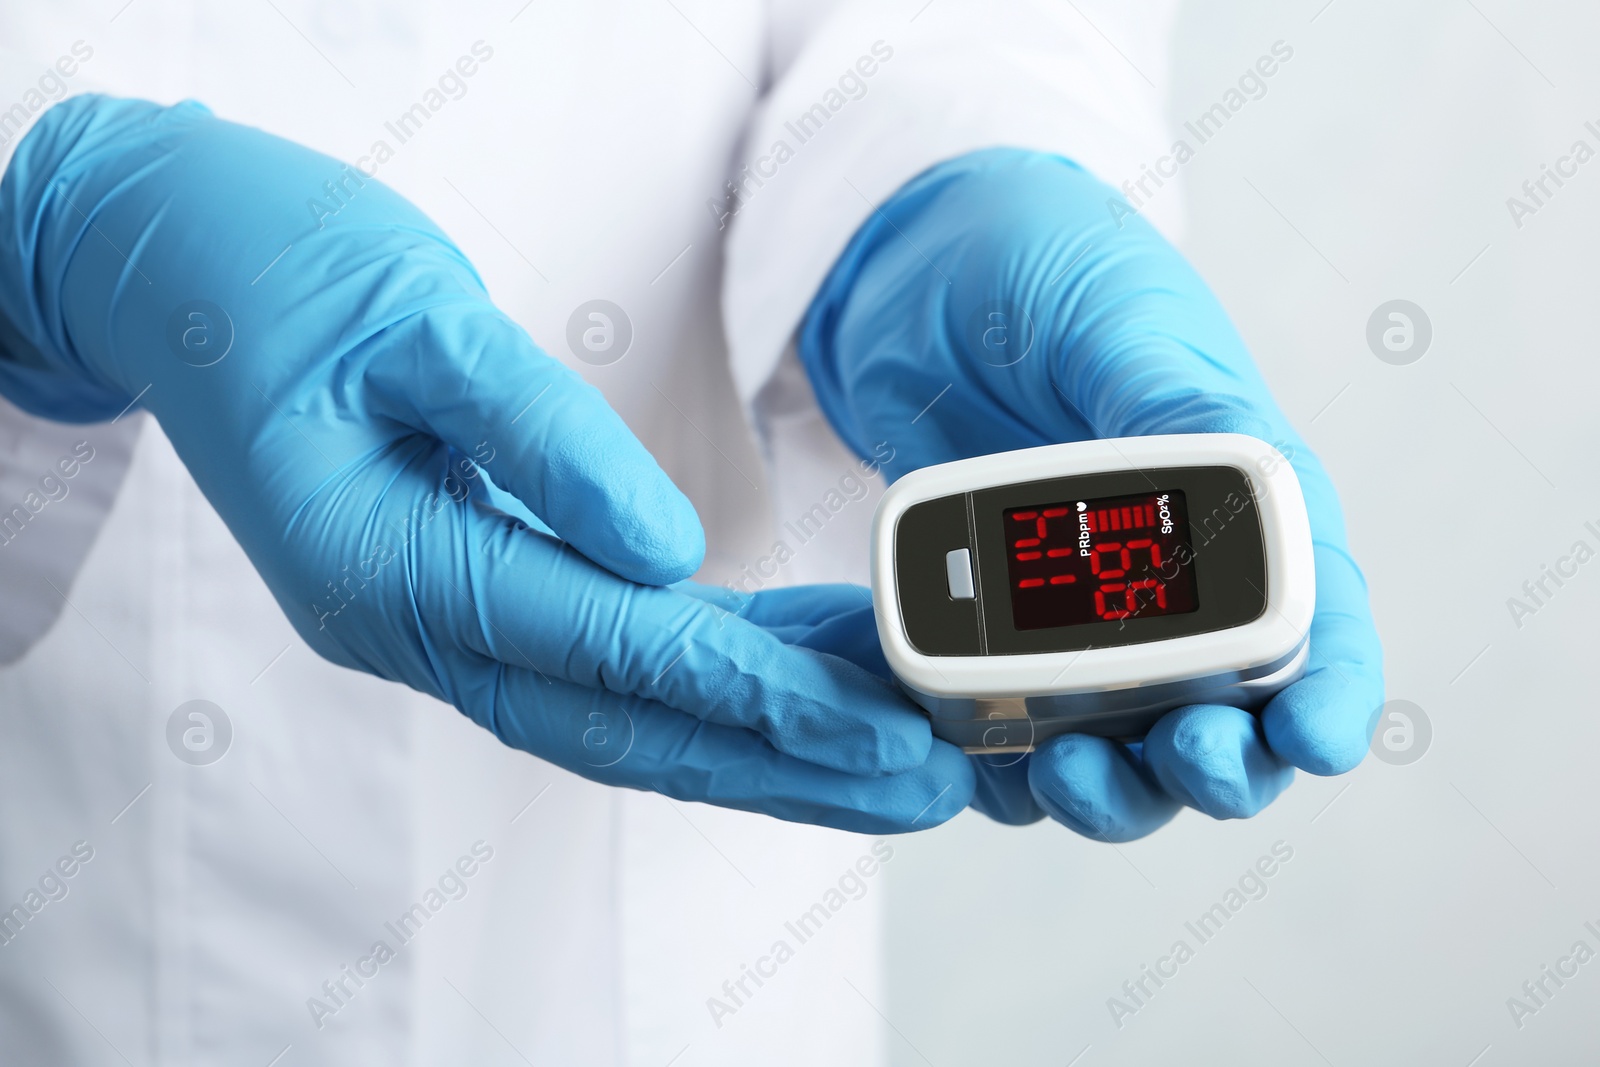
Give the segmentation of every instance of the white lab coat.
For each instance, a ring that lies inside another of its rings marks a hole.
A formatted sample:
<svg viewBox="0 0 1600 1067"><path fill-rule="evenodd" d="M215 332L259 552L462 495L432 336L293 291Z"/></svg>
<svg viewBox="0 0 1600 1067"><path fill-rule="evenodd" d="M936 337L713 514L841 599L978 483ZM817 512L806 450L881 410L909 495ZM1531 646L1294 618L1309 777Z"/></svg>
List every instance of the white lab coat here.
<svg viewBox="0 0 1600 1067"><path fill-rule="evenodd" d="M0 1059L13 1064L670 1064L878 1063L890 1042L877 925L895 844L600 787L506 748L450 709L395 685L321 662L299 640L152 420L134 411L112 424L65 428L27 418L0 400L0 513L55 476L37 511L0 553L0 910L21 907L0 930ZM705 579L753 587L863 576L871 498L851 500L781 569L767 560L784 521L808 510L855 468L823 423L786 346L813 290L873 202L933 162L992 143L1063 151L1117 183L1162 149L1158 102L1168 4L1132 16L1101 3L739 3L728 0L588 0L584 4L140 0L0 7L0 110L23 104L57 58L92 52L61 85L169 101L185 97L353 162L384 140L394 153L377 171L442 224L480 268L495 299L550 351L598 385L697 505L710 537ZM572 310L596 297L620 304L633 324L632 348L609 367L580 362L565 342ZM192 699L222 707L233 735L221 760L194 766L173 754L167 721ZM443 101L403 144L388 126L414 104ZM825 927L802 942L786 923L842 899ZM434 98L427 91L478 44L477 71Z"/></svg>

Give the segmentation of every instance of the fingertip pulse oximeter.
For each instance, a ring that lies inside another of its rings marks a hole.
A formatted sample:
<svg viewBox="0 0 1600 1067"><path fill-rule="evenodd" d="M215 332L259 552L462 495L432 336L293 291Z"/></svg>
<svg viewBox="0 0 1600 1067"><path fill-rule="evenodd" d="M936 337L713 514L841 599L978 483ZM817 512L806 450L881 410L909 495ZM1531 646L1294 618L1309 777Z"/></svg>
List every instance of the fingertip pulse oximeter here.
<svg viewBox="0 0 1600 1067"><path fill-rule="evenodd" d="M1067 731L1128 739L1142 737L1164 712L1190 703L1225 704L1254 711L1304 672L1316 592L1311 535L1299 482L1287 458L1265 441L1237 434L1190 434L1088 441L1040 447L946 463L910 472L888 488L875 514L872 547L872 587L878 630L888 663L904 690L930 715L935 735L973 752L1022 752Z"/></svg>

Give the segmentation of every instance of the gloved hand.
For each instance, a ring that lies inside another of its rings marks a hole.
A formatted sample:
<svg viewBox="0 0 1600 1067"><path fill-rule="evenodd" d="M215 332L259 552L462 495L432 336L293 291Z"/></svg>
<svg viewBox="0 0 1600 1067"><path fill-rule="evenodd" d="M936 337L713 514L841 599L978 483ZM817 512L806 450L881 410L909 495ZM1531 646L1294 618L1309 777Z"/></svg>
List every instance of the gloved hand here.
<svg viewBox="0 0 1600 1067"><path fill-rule="evenodd" d="M1151 434L1236 431L1276 444L1290 458L1306 496L1314 542L1317 599L1307 675L1277 695L1258 717L1230 707L1190 705L1165 715L1140 746L1079 735L1053 738L1029 757L979 756L977 806L1001 821L1026 823L1047 813L1082 833L1119 842L1150 833L1186 803L1219 818L1252 816L1290 784L1294 766L1322 776L1349 771L1366 752L1382 697L1381 652L1367 603L1365 582L1347 550L1340 506L1327 474L1278 409L1221 306L1186 261L1141 218L1110 210L1117 194L1065 158L993 148L934 167L901 188L856 234L819 291L803 325L800 350L821 407L844 441L865 457L871 442L888 441L895 451L884 471L890 479L921 466L1048 443ZM818 646L846 652L843 619ZM853 657L867 664L882 657L858 648ZM875 642L856 619L857 637Z"/></svg>
<svg viewBox="0 0 1600 1067"><path fill-rule="evenodd" d="M756 623L726 611L728 594L672 584L698 568L705 542L694 510L595 390L536 348L524 332L494 307L468 261L422 213L375 180L345 181L341 210L319 220L305 205L346 172L337 162L274 137L215 119L204 107L82 97L54 106L23 142L0 187L0 390L35 413L79 422L111 417L134 401L151 411L302 637L322 656L446 699L508 744L598 781L855 830L879 832L931 826L965 807L973 784L969 768L888 685L844 661L787 646L760 624L785 624L782 608L752 605Z"/></svg>

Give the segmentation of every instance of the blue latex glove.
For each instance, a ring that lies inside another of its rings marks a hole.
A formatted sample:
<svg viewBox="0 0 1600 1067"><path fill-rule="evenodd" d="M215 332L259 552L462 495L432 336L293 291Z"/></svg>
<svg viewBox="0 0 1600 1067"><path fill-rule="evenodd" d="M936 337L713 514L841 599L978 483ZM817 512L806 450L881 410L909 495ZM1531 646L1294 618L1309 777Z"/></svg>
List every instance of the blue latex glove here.
<svg viewBox="0 0 1600 1067"><path fill-rule="evenodd" d="M850 663L787 645L762 625L788 626L782 606L750 605L757 622L728 613L728 596L693 587L661 588L694 572L705 548L696 513L597 392L538 348L494 306L464 255L415 207L372 179L351 190L337 215L319 221L305 206L344 171L337 162L261 132L216 120L204 107L80 97L54 107L23 142L0 188L0 390L36 414L81 421L111 417L135 400L153 414L302 637L324 657L445 699L507 743L598 781L842 828L878 832L933 826L966 806L974 778L958 750L932 741L927 725L890 686Z"/></svg>
<svg viewBox="0 0 1600 1067"><path fill-rule="evenodd" d="M1290 784L1294 766L1324 776L1352 769L1366 752L1382 697L1381 654L1360 572L1347 551L1341 508L1327 474L1279 411L1221 306L1184 258L1139 217L1115 218L1116 193L1066 159L1018 150L993 148L937 166L905 186L858 231L813 301L799 345L822 409L845 441L864 457L876 441L893 445L888 478L930 464L1055 442L1152 434L1230 432L1255 435L1289 454L1306 496L1315 547L1317 602L1307 676L1279 694L1258 717L1230 707L1190 705L1167 714L1139 747L1074 734L1046 742L1029 758L981 756L977 806L1004 822L1026 822L1048 813L1080 832L1115 841L1139 837L1172 818L1181 802L1220 818L1252 816Z"/></svg>

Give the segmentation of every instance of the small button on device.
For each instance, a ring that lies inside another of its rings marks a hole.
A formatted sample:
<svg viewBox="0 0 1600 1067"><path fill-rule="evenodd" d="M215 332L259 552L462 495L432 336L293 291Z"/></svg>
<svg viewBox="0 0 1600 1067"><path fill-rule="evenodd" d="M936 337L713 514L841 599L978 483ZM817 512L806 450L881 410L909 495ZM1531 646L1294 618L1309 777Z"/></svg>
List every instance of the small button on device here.
<svg viewBox="0 0 1600 1067"><path fill-rule="evenodd" d="M952 599L975 599L975 589L971 555L968 548L959 548L946 553L947 588Z"/></svg>

